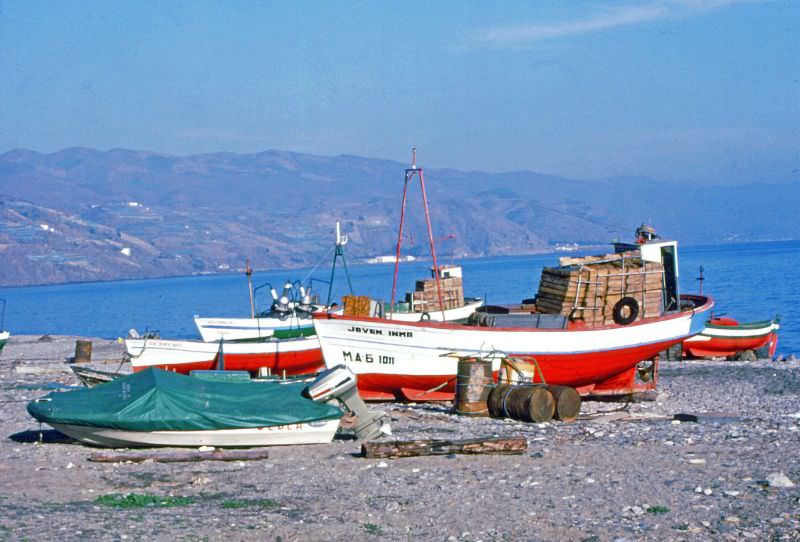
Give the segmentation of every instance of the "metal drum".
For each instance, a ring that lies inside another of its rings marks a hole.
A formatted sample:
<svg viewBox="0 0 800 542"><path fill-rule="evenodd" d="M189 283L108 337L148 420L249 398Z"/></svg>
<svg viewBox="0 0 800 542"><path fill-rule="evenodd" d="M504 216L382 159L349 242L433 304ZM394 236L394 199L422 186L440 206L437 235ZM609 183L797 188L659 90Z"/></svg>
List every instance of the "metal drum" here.
<svg viewBox="0 0 800 542"><path fill-rule="evenodd" d="M492 361L470 358L458 361L455 389L455 396L454 411L458 414L470 416L488 416L487 400L493 384L492 367Z"/></svg>

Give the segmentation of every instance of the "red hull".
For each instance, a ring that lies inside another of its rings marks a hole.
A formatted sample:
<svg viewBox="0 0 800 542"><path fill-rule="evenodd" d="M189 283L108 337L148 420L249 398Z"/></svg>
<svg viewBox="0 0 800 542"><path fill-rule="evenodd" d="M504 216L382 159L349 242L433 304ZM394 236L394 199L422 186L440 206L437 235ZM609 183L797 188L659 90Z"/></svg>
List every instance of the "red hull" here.
<svg viewBox="0 0 800 542"><path fill-rule="evenodd" d="M538 354L535 359L541 369L548 384L569 386L577 389L583 395L599 394L606 395L629 394L654 388L654 381L645 385L636 383L636 362L652 359L660 352L679 342L679 339L627 349L579 354L549 355ZM358 385L361 396L369 400L384 400L397 398L412 401L453 400L455 389L455 377L451 375L391 375L375 373L363 373L358 375ZM524 359L528 356L509 354ZM400 398L396 392L401 389Z"/></svg>
<svg viewBox="0 0 800 542"><path fill-rule="evenodd" d="M285 375L296 375L313 373L324 369L324 363L320 348L294 352L288 352L273 354L224 354L224 369L229 370L245 370L255 374L261 367L268 367L273 374L281 374L285 371ZM193 370L209 370L215 368L216 361L212 359L187 363L170 363L155 365L153 366L166 370L186 374ZM133 367L134 372L143 370L149 367Z"/></svg>
<svg viewBox="0 0 800 542"><path fill-rule="evenodd" d="M713 337L709 340L695 345L686 342L684 346L687 354L693 357L728 357L747 350L754 350L769 345L769 353L770 357L774 356L777 345L777 333L771 333L765 336L757 337L723 338L719 337Z"/></svg>

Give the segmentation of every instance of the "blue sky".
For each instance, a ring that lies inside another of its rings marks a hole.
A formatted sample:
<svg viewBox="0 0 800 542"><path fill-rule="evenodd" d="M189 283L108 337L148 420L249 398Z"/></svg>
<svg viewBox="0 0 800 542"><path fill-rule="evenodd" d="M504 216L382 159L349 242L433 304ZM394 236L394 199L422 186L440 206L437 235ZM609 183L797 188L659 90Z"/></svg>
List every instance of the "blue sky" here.
<svg viewBox="0 0 800 542"><path fill-rule="evenodd" d="M412 144L420 149L420 162L428 166L490 171L525 169L583 179L641 175L663 180L721 183L800 181L800 2L793 0L668 0L649 2L470 2L458 1L370 2L56 2L0 1L0 153L16 147L49 152L72 146L143 149L178 154L222 151L243 152L276 149L328 155L349 154L406 161Z"/></svg>

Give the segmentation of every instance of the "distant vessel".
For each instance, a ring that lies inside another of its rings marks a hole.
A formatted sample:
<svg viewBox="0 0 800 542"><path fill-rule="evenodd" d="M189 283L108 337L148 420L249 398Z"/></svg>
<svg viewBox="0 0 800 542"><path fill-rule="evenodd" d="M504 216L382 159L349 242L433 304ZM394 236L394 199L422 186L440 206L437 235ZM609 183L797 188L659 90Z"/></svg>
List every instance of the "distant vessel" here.
<svg viewBox="0 0 800 542"><path fill-rule="evenodd" d="M394 255L385 255L366 259L364 263L373 264L394 263L396 259ZM412 262L417 260L416 256L410 255L405 256L401 256L398 261L405 262Z"/></svg>
<svg viewBox="0 0 800 542"><path fill-rule="evenodd" d="M579 250L579 246L576 242L571 244L556 244L554 250L558 252L573 252Z"/></svg>
<svg viewBox="0 0 800 542"><path fill-rule="evenodd" d="M766 355L771 359L775 354L778 340L777 333L780 328L780 319L776 317L770 320L740 324L736 319L725 317L716 317L710 319L699 334L684 340L683 345L684 355L697 358L710 357L731 357L747 350L756 350L766 347Z"/></svg>

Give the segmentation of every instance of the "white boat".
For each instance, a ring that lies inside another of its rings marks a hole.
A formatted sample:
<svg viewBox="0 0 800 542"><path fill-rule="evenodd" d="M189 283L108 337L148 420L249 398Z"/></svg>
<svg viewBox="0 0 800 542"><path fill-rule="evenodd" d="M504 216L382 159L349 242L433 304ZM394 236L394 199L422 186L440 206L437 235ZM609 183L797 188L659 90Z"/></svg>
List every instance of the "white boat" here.
<svg viewBox="0 0 800 542"><path fill-rule="evenodd" d="M253 318L217 318L194 316L194 322L203 341L207 342L260 340L272 337L285 338L313 335L313 320L310 313L301 313L293 312L284 318L269 315Z"/></svg>
<svg viewBox="0 0 800 542"><path fill-rule="evenodd" d="M249 375L214 371L194 377L153 369L120 377L97 387L51 393L28 404L27 410L36 419L75 439L91 445L115 447L186 446L243 447L326 443L332 440L344 413L349 412L359 419L354 429L358 439L374 438L385 432L382 413L368 411L356 391L356 377L343 366L322 372L310 385L300 381L249 380Z"/></svg>
<svg viewBox="0 0 800 542"><path fill-rule="evenodd" d="M557 270L559 288L551 282L540 285L539 296L544 309L547 290L554 291L557 303L552 314L526 303L514 308L492 307L477 315L472 325L457 325L433 321L411 322L389 321L364 315L353 316L315 315L314 323L327 366L344 364L356 374L361 395L368 399L439 400L453 398L459 357L486 357L494 351L501 356L491 356L496 373L504 355L535 363L539 368L539 381L576 388L582 394L620 395L642 391L636 382L637 368L641 362L650 361L648 389L654 389L658 353L701 331L714 302L708 297L679 295L677 242L646 240L629 253L577 259ZM411 178L418 176L424 192L424 175L414 158L405 175L406 189ZM426 302L437 301L441 307L445 285L435 284L434 295L425 295ZM427 202L423 197L435 271L437 267ZM399 255L403 229L402 209L397 249ZM434 276L440 284L444 279Z"/></svg>
<svg viewBox="0 0 800 542"><path fill-rule="evenodd" d="M11 334L7 331L0 331L0 351L1 353L8 340Z"/></svg>
<svg viewBox="0 0 800 542"><path fill-rule="evenodd" d="M314 320L326 364L330 366L343 363L357 375L361 395L367 399L394 399L419 400L452 398L458 359L444 355L455 352L462 356L483 356L495 350L525 360L535 359L548 383L573 387L584 393L625 393L635 374L636 365L703 329L707 312L714 303L699 296L691 308L658 318L643 320L626 326L618 325L589 329L542 329L526 327L536 325L534 315L520 315L517 327L492 328L429 322L393 322L375 318L321 315ZM492 371L500 370L498 357Z"/></svg>
<svg viewBox="0 0 800 542"><path fill-rule="evenodd" d="M279 339L254 342L227 342L213 343L198 341L165 340L148 338L129 338L125 340L125 348L134 372L153 367L187 374L193 370L206 370L216 368L220 365L220 351L224 362L224 368L228 370L242 370L256 373L263 368L267 368L274 374L296 375L316 372L324 366L318 339L313 336L290 339Z"/></svg>
<svg viewBox="0 0 800 542"><path fill-rule="evenodd" d="M464 305L457 307L446 309L443 311L437 310L414 312L386 312L384 318L392 321L405 322L431 321L456 323L457 322L466 322L475 311L483 305L483 300L480 298L467 298Z"/></svg>
<svg viewBox="0 0 800 542"><path fill-rule="evenodd" d="M70 437L90 445L121 448L130 447L149 447L156 446L187 447L209 446L218 447L244 447L290 445L314 444L331 442L339 425L339 419L314 422L235 429L226 429L187 431L132 431L111 428L49 422L53 428Z"/></svg>

